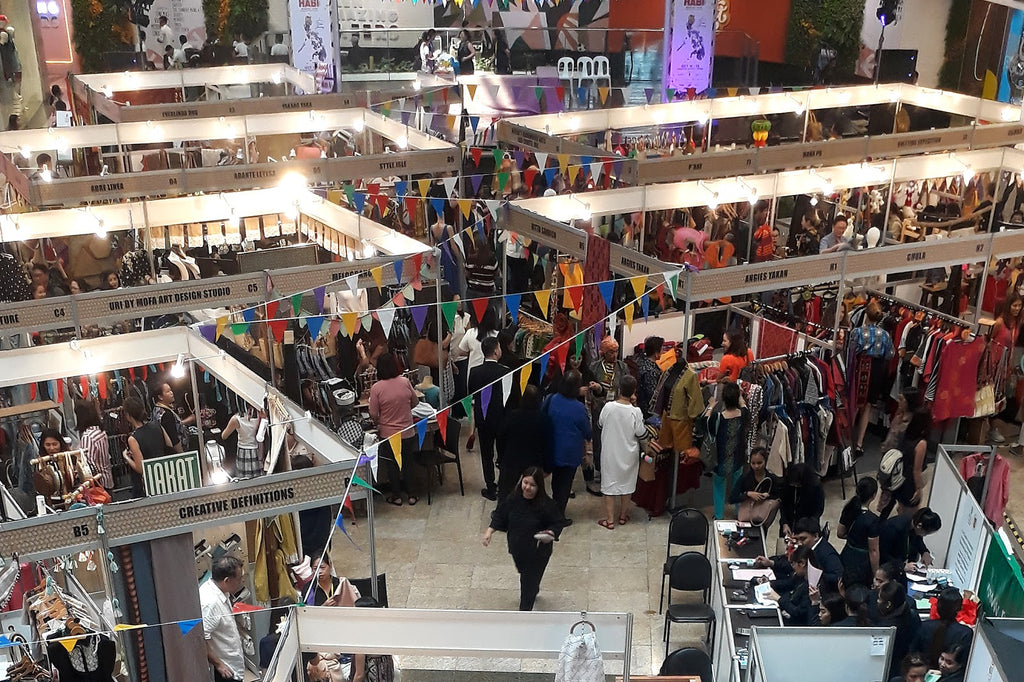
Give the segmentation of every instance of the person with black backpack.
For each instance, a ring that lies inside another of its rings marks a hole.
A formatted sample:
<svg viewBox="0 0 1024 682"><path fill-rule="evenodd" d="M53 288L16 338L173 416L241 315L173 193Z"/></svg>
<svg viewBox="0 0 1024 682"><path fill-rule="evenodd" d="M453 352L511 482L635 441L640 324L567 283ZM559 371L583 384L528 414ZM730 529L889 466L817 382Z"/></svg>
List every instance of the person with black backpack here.
<svg viewBox="0 0 1024 682"><path fill-rule="evenodd" d="M883 493L879 500L879 518L883 520L887 519L896 503L900 504L901 514L913 509L920 504L924 489L923 473L927 448L927 436L932 424L931 409L923 408L912 416L897 449L890 450L883 456L878 473L878 481Z"/></svg>

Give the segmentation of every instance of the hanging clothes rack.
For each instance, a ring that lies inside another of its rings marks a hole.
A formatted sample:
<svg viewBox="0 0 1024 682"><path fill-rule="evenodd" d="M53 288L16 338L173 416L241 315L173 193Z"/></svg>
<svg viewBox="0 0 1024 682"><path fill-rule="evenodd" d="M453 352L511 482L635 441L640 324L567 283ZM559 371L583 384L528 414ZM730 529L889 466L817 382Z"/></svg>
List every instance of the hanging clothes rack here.
<svg viewBox="0 0 1024 682"><path fill-rule="evenodd" d="M927 316L945 321L965 329L969 329L973 330L975 324L967 321L926 307L919 304L915 304L895 296L872 289L866 289L864 293L871 297L877 298L917 312L922 312Z"/></svg>

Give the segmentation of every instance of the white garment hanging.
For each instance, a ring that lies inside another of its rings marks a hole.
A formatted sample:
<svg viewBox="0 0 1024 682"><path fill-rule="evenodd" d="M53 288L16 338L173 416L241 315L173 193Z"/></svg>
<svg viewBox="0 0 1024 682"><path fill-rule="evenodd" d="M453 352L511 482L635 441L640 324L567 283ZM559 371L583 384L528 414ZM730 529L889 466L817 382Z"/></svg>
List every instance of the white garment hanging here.
<svg viewBox="0 0 1024 682"><path fill-rule="evenodd" d="M592 631L581 634L575 634L571 632L564 641L559 656L555 678L555 682L604 682L605 678L602 655L597 642L596 632Z"/></svg>

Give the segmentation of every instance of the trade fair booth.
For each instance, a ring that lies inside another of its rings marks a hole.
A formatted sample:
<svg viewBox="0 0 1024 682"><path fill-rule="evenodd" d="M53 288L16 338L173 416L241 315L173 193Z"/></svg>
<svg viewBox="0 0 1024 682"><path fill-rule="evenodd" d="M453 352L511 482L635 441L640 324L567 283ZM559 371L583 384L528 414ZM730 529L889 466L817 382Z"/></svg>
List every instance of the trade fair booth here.
<svg viewBox="0 0 1024 682"><path fill-rule="evenodd" d="M412 126L364 109L311 110L305 111L212 117L195 120L155 120L39 130L10 131L0 141L0 169L18 202L34 207L74 206L93 202L152 196L169 196L274 186L289 172L300 172L310 184L332 184L340 181L399 175L410 178L458 170L461 161L455 147Z"/></svg>
<svg viewBox="0 0 1024 682"><path fill-rule="evenodd" d="M206 672L203 638L192 631L199 609L197 583L208 577L210 556L237 555L247 565L248 598L242 598L239 621L245 633L258 638L269 626L268 602L279 597L271 553L258 539L274 531L291 564L320 549L302 545L308 531L293 512L339 503L351 489L353 474L371 480L368 466L356 461L360 454L301 408L194 331L183 327L2 353L5 389L59 386L53 401L33 400L21 406L22 413L2 418L17 420L19 429L34 429L33 407L69 417L72 398L98 400L106 412L115 411L118 397L132 393L149 371L148 384L157 376L176 386L190 383L200 413L194 449L170 457L180 463L164 466L163 458L150 461L143 476L148 497L93 506L75 505L76 491L31 503L37 518L25 518L26 509L18 489L2 490L6 522L0 530L0 552L7 562L3 569L46 583L49 599L28 608L41 627L58 612L77 616L84 627L117 650L118 668L137 678L140 667L171 678L199 678ZM224 414L206 421L206 412L216 412L214 400L230 404L232 410L260 410L268 421L264 474L232 483L216 445ZM36 620L22 624L19 609L2 615L5 634L24 637L29 655L40 661L39 644L44 630L35 630ZM317 463L312 469L289 472L290 460L283 448L292 436ZM111 446L112 473L119 482L123 466L116 420L105 424L108 435L119 447ZM68 652L93 640L69 632ZM370 576L376 572L373 544L368 551ZM70 461L77 451L73 448L52 458ZM48 457L35 457L33 466L46 470ZM372 499L367 499L368 523L373 524ZM54 657L56 642L41 655Z"/></svg>
<svg viewBox="0 0 1024 682"><path fill-rule="evenodd" d="M271 63L140 72L130 71L98 74L71 74L70 79L72 95L89 108L89 123L117 122L176 120L297 111L345 109L369 107L402 97L412 96L451 86L450 82L429 74L413 74L407 79L389 78L389 74L372 74L373 78L361 79L358 87L346 77L341 93L316 94L314 76L286 64Z"/></svg>
<svg viewBox="0 0 1024 682"><path fill-rule="evenodd" d="M1022 630L1023 618L986 618L976 630L969 661L964 678L966 682L1007 682L1015 677L1013 670L1019 670L1024 660L1024 634Z"/></svg>
<svg viewBox="0 0 1024 682"><path fill-rule="evenodd" d="M544 114L499 121L495 137L501 144L545 153L596 158L617 154L625 159L621 182L643 185L688 179L725 177L738 172L756 173L875 160L942 151L955 151L1012 145L1020 133L1020 109L998 102L905 84L881 84L733 96L622 108ZM828 115L842 120L841 129L823 135L818 119ZM900 123L903 110L915 112L907 124ZM849 119L858 111L866 112L855 126ZM928 111L946 117L941 121L933 120Z"/></svg>

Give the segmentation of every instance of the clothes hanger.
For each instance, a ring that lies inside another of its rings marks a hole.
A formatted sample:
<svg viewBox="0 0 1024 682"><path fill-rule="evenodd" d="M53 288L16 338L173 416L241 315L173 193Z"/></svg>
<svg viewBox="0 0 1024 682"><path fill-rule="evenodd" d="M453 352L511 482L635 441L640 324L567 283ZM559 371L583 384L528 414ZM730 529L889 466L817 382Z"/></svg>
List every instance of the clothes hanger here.
<svg viewBox="0 0 1024 682"><path fill-rule="evenodd" d="M575 635L575 630L578 626L582 625L589 626L591 633L596 632L596 628L593 623L587 620L587 615L586 611L581 611L581 619L570 626L570 633Z"/></svg>

